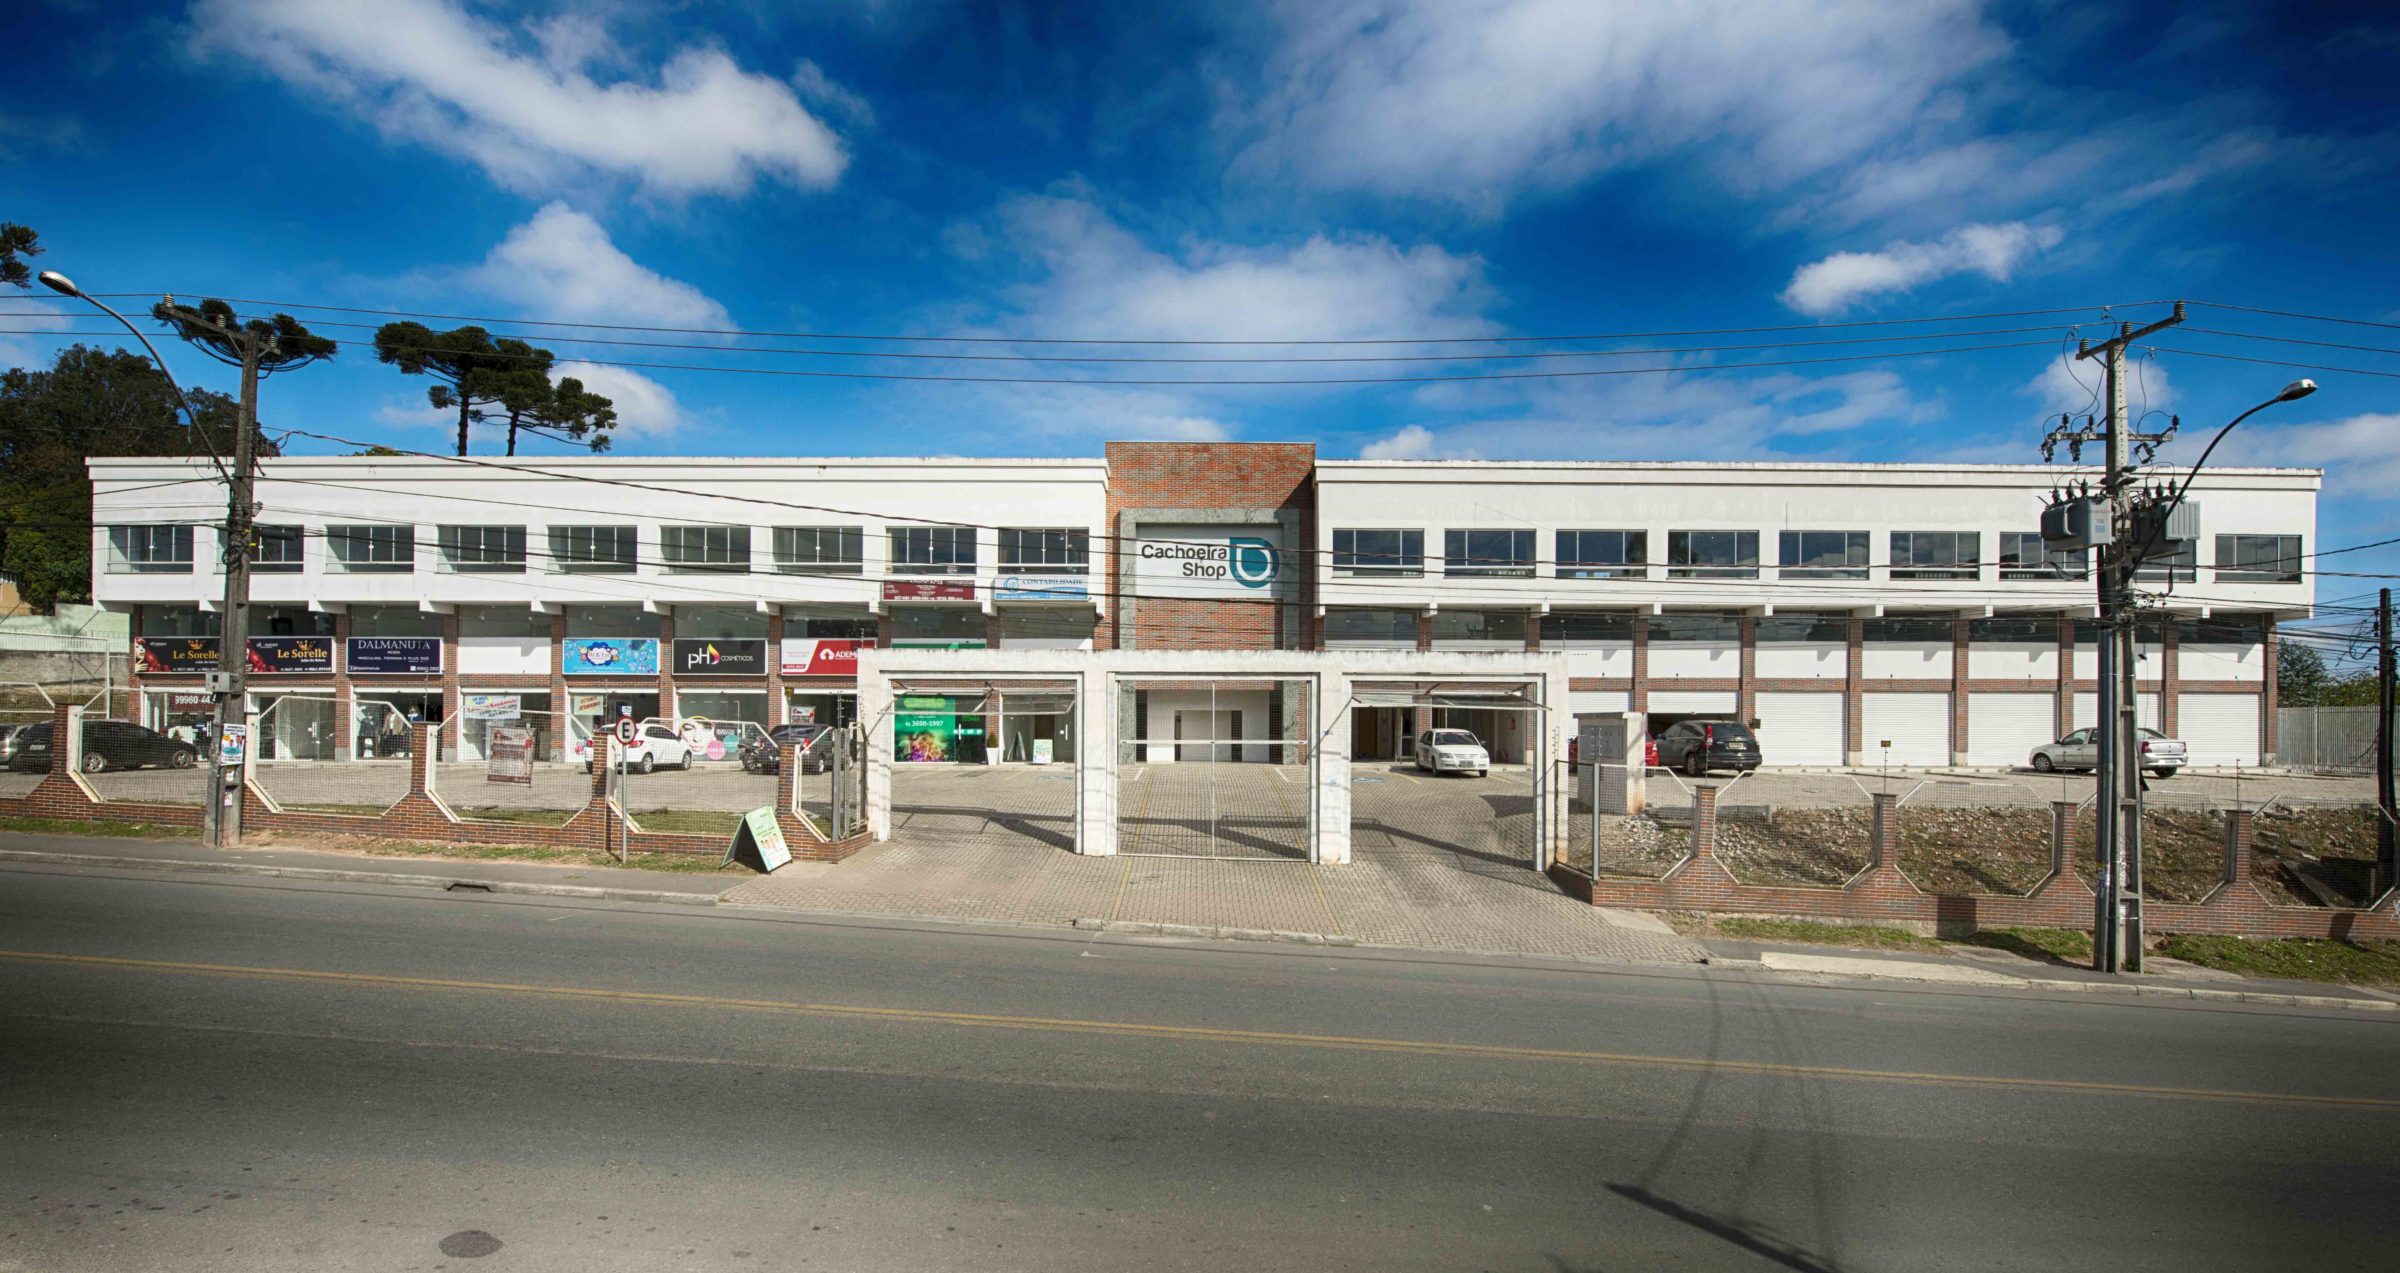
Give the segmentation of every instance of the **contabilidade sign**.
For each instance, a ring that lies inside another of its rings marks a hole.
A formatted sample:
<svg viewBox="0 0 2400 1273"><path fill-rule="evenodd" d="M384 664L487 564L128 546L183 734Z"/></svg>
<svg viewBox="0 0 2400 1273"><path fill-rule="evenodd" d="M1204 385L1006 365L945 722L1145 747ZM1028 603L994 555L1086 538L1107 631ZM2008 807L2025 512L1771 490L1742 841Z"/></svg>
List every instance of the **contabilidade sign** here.
<svg viewBox="0 0 2400 1273"><path fill-rule="evenodd" d="M1278 526L1218 526L1197 524L1143 526L1132 554L1135 597L1211 599L1255 599L1282 596L1285 576Z"/></svg>

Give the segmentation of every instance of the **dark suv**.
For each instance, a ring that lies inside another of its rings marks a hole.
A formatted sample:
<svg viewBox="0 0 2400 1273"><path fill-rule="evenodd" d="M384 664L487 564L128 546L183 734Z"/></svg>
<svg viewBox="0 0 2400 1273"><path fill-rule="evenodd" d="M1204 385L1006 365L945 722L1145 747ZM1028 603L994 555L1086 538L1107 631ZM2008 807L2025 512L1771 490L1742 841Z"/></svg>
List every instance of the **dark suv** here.
<svg viewBox="0 0 2400 1273"><path fill-rule="evenodd" d="M739 747L739 758L746 772L771 774L779 771L781 747L788 742L800 747L800 771L805 774L826 772L831 762L831 744L818 745L819 738L831 728L821 723L779 725L763 736L749 734Z"/></svg>
<svg viewBox="0 0 2400 1273"><path fill-rule="evenodd" d="M82 768L84 772L161 766L180 769L193 767L198 755L196 747L126 721L87 721L83 728ZM7 768L19 771L48 771L51 762L52 726L45 722L27 726L12 737Z"/></svg>
<svg viewBox="0 0 2400 1273"><path fill-rule="evenodd" d="M1748 726L1731 720L1687 720L1673 725L1656 740L1656 764L1675 769L1695 778L1713 769L1729 769L1744 772L1757 769L1762 761L1758 741Z"/></svg>

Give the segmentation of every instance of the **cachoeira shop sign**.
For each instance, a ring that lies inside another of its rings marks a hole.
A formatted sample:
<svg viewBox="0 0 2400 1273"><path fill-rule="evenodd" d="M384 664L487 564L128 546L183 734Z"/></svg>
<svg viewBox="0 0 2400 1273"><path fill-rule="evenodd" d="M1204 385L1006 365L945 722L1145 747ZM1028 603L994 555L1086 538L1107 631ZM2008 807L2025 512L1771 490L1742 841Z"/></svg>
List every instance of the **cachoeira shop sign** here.
<svg viewBox="0 0 2400 1273"><path fill-rule="evenodd" d="M1279 528L1272 526L1144 525L1132 554L1135 596L1206 599L1258 599L1282 596L1286 573Z"/></svg>

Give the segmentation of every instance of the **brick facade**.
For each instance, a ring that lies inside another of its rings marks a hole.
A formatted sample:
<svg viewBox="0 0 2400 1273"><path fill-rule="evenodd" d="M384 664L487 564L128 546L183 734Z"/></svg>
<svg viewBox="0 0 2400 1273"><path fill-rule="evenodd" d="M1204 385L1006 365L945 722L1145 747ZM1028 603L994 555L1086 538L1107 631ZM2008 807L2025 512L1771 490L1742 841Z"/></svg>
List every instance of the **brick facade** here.
<svg viewBox="0 0 2400 1273"><path fill-rule="evenodd" d="M1276 649L1282 644L1277 606L1255 602L1133 597L1122 553L1143 524L1173 524L1177 514L1260 512L1273 521L1279 514L1294 531L1285 537L1283 570L1298 583L1289 600L1298 613L1292 621L1302 649L1316 646L1314 555L1316 530L1312 480L1316 461L1313 443L1107 443L1109 470L1106 516L1109 538L1095 548L1097 578L1106 580L1107 617L1095 630L1095 648Z"/></svg>

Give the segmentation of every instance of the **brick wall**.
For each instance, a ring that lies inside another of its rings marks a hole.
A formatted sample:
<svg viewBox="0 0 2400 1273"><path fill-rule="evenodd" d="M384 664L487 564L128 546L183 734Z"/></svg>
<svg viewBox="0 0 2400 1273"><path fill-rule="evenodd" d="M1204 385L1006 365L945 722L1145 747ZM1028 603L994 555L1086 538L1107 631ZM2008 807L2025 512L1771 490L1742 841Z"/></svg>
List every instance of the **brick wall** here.
<svg viewBox="0 0 2400 1273"><path fill-rule="evenodd" d="M1284 567L1298 583L1291 596L1304 649L1315 647L1313 443L1189 443L1108 443L1107 534L1136 534L1120 517L1130 510L1150 521L1171 522L1173 516L1149 517L1146 510L1201 512L1268 509L1297 517L1297 532L1285 546ZM1253 602L1123 597L1131 581L1119 568L1121 543L1111 537L1096 547L1098 577L1106 581L1108 615L1095 632L1095 648L1275 649L1279 645L1278 607Z"/></svg>

